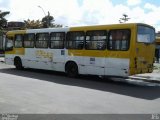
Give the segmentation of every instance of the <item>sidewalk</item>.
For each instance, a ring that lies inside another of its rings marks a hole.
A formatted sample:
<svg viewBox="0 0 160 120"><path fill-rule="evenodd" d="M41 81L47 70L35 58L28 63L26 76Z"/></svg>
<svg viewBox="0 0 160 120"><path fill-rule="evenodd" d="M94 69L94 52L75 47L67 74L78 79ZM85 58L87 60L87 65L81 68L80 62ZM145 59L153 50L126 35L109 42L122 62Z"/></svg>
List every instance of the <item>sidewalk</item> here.
<svg viewBox="0 0 160 120"><path fill-rule="evenodd" d="M160 63L154 63L154 72L160 72Z"/></svg>
<svg viewBox="0 0 160 120"><path fill-rule="evenodd" d="M149 82L151 82L160 83L160 72L155 72L151 73L139 74L131 76L131 78L133 78L146 81Z"/></svg>
<svg viewBox="0 0 160 120"><path fill-rule="evenodd" d="M137 81L138 79L138 82L141 81L153 84L153 86L160 86L160 63L154 63L154 71L151 73L138 74L130 76L129 77L130 79L128 80L134 80L132 81L136 80Z"/></svg>

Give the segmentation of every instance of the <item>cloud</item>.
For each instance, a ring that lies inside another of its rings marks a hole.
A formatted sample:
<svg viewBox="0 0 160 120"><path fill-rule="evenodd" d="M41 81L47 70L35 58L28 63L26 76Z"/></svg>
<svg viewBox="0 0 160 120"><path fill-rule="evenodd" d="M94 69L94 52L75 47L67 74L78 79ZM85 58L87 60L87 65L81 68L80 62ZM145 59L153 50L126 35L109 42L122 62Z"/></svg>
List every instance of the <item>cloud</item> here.
<svg viewBox="0 0 160 120"><path fill-rule="evenodd" d="M141 2L141 0L127 0L127 4L130 6L134 6L140 4Z"/></svg>
<svg viewBox="0 0 160 120"><path fill-rule="evenodd" d="M8 6L8 3L10 3L10 0L0 0L0 10L5 11L9 11L7 10Z"/></svg>
<svg viewBox="0 0 160 120"><path fill-rule="evenodd" d="M159 28L160 18L158 17L160 12L160 7L150 3L146 3L143 7L138 5L141 3L141 0L128 0L127 2L129 6L128 6L124 3L114 5L111 0L83 0L83 2L79 2L79 0L26 0L28 1L22 0L11 0L9 3L9 11L11 12L9 17L8 18L9 21L14 21L18 20L22 21L28 19L28 18L32 20L33 19L35 20L40 19L46 15L48 11L49 11L51 15L55 17L55 22L59 24L63 24L65 26L77 26L84 25L105 24L110 24L119 23L119 20L125 12L131 19L127 22L141 22L145 23L150 24ZM40 5L43 9L39 8Z"/></svg>
<svg viewBox="0 0 160 120"><path fill-rule="evenodd" d="M160 12L160 6L158 6L148 3L147 2L144 6L145 8L149 10L145 15L144 18L146 22L147 23L151 24L156 27L157 30L160 31L160 17L158 17Z"/></svg>
<svg viewBox="0 0 160 120"><path fill-rule="evenodd" d="M144 7L145 8L151 10L155 10L157 7L155 5L148 3L146 3Z"/></svg>
<svg viewBox="0 0 160 120"><path fill-rule="evenodd" d="M46 13L47 15L49 10L51 15L55 17L55 19L64 18L70 19L68 20L60 20L66 22L63 24L70 24L78 19L80 19L81 15L81 12L79 8L78 4L76 0L56 0L26 0L28 1L20 0L12 0L10 3L10 9L11 13L9 19L11 21L19 20L22 21L26 19L40 19L45 16ZM43 9L43 10L40 8L37 6L41 6ZM44 12L43 11L44 9ZM45 12L45 14L44 13Z"/></svg>

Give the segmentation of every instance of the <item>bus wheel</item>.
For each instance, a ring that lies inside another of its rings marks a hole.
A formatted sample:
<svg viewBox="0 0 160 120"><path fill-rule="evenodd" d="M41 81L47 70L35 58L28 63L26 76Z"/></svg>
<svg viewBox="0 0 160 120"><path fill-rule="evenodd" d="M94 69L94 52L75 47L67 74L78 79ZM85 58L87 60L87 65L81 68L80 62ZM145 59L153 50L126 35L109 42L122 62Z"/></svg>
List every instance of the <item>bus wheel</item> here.
<svg viewBox="0 0 160 120"><path fill-rule="evenodd" d="M14 64L16 68L16 69L21 70L23 69L22 63L21 59L17 57L17 58L14 59Z"/></svg>
<svg viewBox="0 0 160 120"><path fill-rule="evenodd" d="M73 62L70 62L66 64L65 70L68 76L71 77L76 77L78 74L78 68L77 64Z"/></svg>

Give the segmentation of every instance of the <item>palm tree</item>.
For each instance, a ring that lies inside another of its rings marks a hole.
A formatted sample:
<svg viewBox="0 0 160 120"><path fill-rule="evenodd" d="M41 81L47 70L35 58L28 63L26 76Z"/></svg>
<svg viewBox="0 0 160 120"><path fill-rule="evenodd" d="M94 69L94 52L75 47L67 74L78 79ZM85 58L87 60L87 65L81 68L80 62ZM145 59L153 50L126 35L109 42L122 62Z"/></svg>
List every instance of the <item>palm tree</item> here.
<svg viewBox="0 0 160 120"><path fill-rule="evenodd" d="M121 23L125 23L126 22L130 19L127 14L123 14L123 16L124 17L120 18L119 22Z"/></svg>
<svg viewBox="0 0 160 120"><path fill-rule="evenodd" d="M51 27L53 21L54 22L55 21L53 16L50 16L50 13L48 11L48 15L43 18L42 19L43 27L46 28Z"/></svg>
<svg viewBox="0 0 160 120"><path fill-rule="evenodd" d="M49 11L48 10L48 15L42 18L43 29L44 28L49 28L47 27L56 28L54 27L58 28L56 27L62 27L64 25L58 24L53 23L55 22L54 17L50 15Z"/></svg>
<svg viewBox="0 0 160 120"><path fill-rule="evenodd" d="M42 22L39 20L33 20L27 19L29 20L24 20L25 26L26 28L31 29L36 29L44 27L43 26Z"/></svg>
<svg viewBox="0 0 160 120"><path fill-rule="evenodd" d="M7 21L4 17L10 13L11 12L2 12L0 9L0 28L1 30L5 28L7 25Z"/></svg>

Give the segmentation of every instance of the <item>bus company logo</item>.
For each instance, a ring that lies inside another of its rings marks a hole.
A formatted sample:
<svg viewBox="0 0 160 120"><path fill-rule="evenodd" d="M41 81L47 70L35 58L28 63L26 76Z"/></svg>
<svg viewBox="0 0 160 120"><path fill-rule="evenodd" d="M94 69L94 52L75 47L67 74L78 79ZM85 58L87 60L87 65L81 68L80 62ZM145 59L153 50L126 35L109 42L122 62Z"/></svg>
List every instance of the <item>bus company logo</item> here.
<svg viewBox="0 0 160 120"><path fill-rule="evenodd" d="M52 59L53 55L53 53L44 51L42 50L38 50L35 52L36 56L36 57L43 58L47 58Z"/></svg>
<svg viewBox="0 0 160 120"><path fill-rule="evenodd" d="M1 117L2 120L18 120L18 115L12 114L2 114Z"/></svg>

